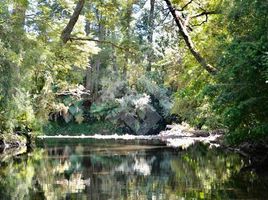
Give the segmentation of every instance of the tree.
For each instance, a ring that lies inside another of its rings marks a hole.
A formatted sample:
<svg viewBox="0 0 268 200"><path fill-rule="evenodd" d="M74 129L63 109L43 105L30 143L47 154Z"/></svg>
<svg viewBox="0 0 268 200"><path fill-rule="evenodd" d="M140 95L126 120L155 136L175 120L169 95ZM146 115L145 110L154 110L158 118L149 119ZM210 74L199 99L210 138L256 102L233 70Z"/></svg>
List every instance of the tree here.
<svg viewBox="0 0 268 200"><path fill-rule="evenodd" d="M235 142L240 142L244 140L262 138L267 136L268 124L268 109L267 105L268 95L268 86L266 82L268 65L267 60L268 41L267 34L267 15L266 11L268 7L267 3L263 1L234 1L232 6L226 12L226 17L222 17L220 23L227 25L228 34L232 38L221 42L220 47L223 53L218 61L218 65L221 69L217 79L217 84L213 85L208 89L211 93L214 100L214 107L217 111L230 131L229 136L230 141Z"/></svg>
<svg viewBox="0 0 268 200"><path fill-rule="evenodd" d="M189 24L188 19L189 21L189 18L185 20L180 17L179 10L175 9L170 0L165 0L166 4L167 4L168 8L172 15L179 29L179 31L183 38L187 46L192 54L195 58L200 64L203 68L207 70L210 74L214 75L218 71L214 67L207 63L206 59L201 56L197 49L195 47L192 41L187 29ZM184 6L183 7L180 11L183 11L184 8L188 6L189 3ZM209 12L203 13L204 14L199 14L199 16L207 14L209 14ZM197 17L198 15L194 16ZM210 14L212 14L211 11ZM190 3L192 2L191 0Z"/></svg>
<svg viewBox="0 0 268 200"><path fill-rule="evenodd" d="M70 38L72 36L70 36L73 29L75 25L76 24L80 14L84 6L85 0L79 0L73 13L67 25L64 29L61 34L61 38L63 42L63 43L67 43L67 42Z"/></svg>
<svg viewBox="0 0 268 200"><path fill-rule="evenodd" d="M59 17L59 15L64 9L65 5L55 2L39 1L34 9L30 2L22 0L13 2L0 2L1 12L2 10L0 29L1 40L0 44L3 51L1 52L0 69L4 75L0 79L0 91L4 94L0 96L1 122L0 127L1 133L26 132L32 129L37 130L48 117L49 112L53 110L53 104L55 101L55 89L60 90L65 89L66 85L70 86L76 84L82 83L83 79L83 72L80 71L88 61L88 57L98 50L93 43L81 42L75 42L67 44L62 48L62 42L59 40L62 29L63 31L62 21L66 20L66 15ZM77 27L72 31L75 33L81 30ZM77 25L81 25L80 21Z"/></svg>
<svg viewBox="0 0 268 200"><path fill-rule="evenodd" d="M148 65L146 70L149 71L151 71L151 68L153 56L153 49L152 51L153 41L154 25L155 9L155 0L150 0L150 9L148 23L148 42L150 46L150 50L148 52Z"/></svg>

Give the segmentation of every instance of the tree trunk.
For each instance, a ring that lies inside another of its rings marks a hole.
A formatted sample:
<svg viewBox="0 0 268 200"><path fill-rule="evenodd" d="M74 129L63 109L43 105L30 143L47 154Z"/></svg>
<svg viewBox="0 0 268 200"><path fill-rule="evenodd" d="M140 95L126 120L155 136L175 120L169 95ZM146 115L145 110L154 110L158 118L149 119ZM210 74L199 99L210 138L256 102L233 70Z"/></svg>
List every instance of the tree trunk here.
<svg viewBox="0 0 268 200"><path fill-rule="evenodd" d="M22 46L21 43L18 43L17 40L24 41L25 31L25 23L27 7L28 2L24 3L20 3L18 1L15 5L12 15L14 19L13 27L14 33L14 35L18 35L11 40L13 40L11 43L12 47L11 47L17 54L21 54L20 53L23 48L23 44ZM12 81L17 84L18 84L18 86L21 79L21 72L20 67L13 63L10 63L10 65L12 72ZM14 94L16 93L15 88L12 88L11 92Z"/></svg>
<svg viewBox="0 0 268 200"><path fill-rule="evenodd" d="M148 30L148 42L150 46L149 49L147 57L148 59L148 65L146 69L146 71L150 72L151 71L151 67L153 58L153 47L152 49L153 41L153 37L154 23L154 19L155 11L154 13L155 5L155 0L150 0L150 11L149 15Z"/></svg>
<svg viewBox="0 0 268 200"><path fill-rule="evenodd" d="M125 55L125 63L123 67L122 76L122 80L127 80L127 70L128 66L127 68L129 60L127 55Z"/></svg>
<svg viewBox="0 0 268 200"><path fill-rule="evenodd" d="M195 47L187 30L187 27L183 25L179 17L176 13L176 10L172 5L170 1L171 0L164 0L166 3L168 7L168 8L172 15L179 29L179 31L183 38L187 46L192 54L201 66L211 74L214 75L217 73L217 69L212 66L209 64L207 62L201 55Z"/></svg>
<svg viewBox="0 0 268 200"><path fill-rule="evenodd" d="M91 84L92 76L92 67L93 66L89 65L86 70L85 86L85 87L87 90L91 90L89 91L92 92L92 82Z"/></svg>
<svg viewBox="0 0 268 200"><path fill-rule="evenodd" d="M116 54L114 46L113 48L112 55L112 59L113 73L114 77L116 77L117 79L118 75L118 66L116 60Z"/></svg>
<svg viewBox="0 0 268 200"><path fill-rule="evenodd" d="M92 68L91 61L89 61L86 71L85 84L85 88L91 92L91 94L93 90L92 85L92 70L93 70ZM89 21L87 19L85 27L85 32L87 36L90 34L91 28L90 30L90 25L91 25Z"/></svg>
<svg viewBox="0 0 268 200"><path fill-rule="evenodd" d="M77 21L82 10L84 6L85 0L79 0L71 17L67 25L64 29L61 34L61 38L64 44L67 43L67 42L70 38L71 33Z"/></svg>
<svg viewBox="0 0 268 200"><path fill-rule="evenodd" d="M127 8L126 9L126 13L124 15L125 19L124 20L126 21L124 26L125 26L124 28L125 30L123 34L124 34L124 36L125 40L129 40L130 38L130 31L131 27L130 27L132 11L132 2L128 2ZM124 56L125 58L125 63L123 67L122 74L122 78L123 80L127 80L127 75L129 59L129 54L127 51Z"/></svg>
<svg viewBox="0 0 268 200"><path fill-rule="evenodd" d="M92 58L93 65L92 66L92 77L91 75L92 83L92 93L93 101L97 99L98 95L99 86L101 76L100 78L100 76L101 56L98 54ZM105 38L105 31L104 27L101 23L102 17L101 13L97 10L96 11L96 15L98 22L98 27L97 32L99 40L101 40Z"/></svg>
<svg viewBox="0 0 268 200"><path fill-rule="evenodd" d="M98 57L96 61L95 70L95 81L96 79L95 84L95 97L99 96L98 95L100 79L101 78L100 75L100 69L101 61L99 57Z"/></svg>

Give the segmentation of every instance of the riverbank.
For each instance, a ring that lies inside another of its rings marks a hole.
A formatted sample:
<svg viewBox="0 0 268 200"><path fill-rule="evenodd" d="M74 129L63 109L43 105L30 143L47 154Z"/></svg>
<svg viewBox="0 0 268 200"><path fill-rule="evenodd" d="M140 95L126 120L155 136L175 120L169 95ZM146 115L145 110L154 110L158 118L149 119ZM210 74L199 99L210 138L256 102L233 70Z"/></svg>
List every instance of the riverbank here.
<svg viewBox="0 0 268 200"><path fill-rule="evenodd" d="M264 139L256 141L247 141L235 146L226 146L229 151L235 152L241 155L241 156L250 160L250 165L246 166L241 170L249 171L247 170L254 171L255 171L259 173L268 173L267 171L268 167L268 137L264 138Z"/></svg>
<svg viewBox="0 0 268 200"><path fill-rule="evenodd" d="M213 146L220 147L220 139L223 135L223 130L211 131L205 131L195 130L185 123L181 124L176 124L167 126L165 130L156 135L139 135L125 134L121 135L117 134L112 134L106 135L102 134L86 135L82 134L78 135L61 135L63 134L55 135L46 135L36 137L42 139L89 139L112 140L160 140L166 143L166 145L171 147L185 149L194 144L198 142L204 143Z"/></svg>
<svg viewBox="0 0 268 200"><path fill-rule="evenodd" d="M224 135L227 131L220 129L211 131L197 130L191 127L185 123L179 124L167 125L166 130L162 131L156 135L136 135L126 134L122 135L118 134L110 134L106 135L102 134L86 135L82 134L78 135L48 135L38 136L38 138L42 140L45 139L88 139L111 140L158 140L165 143L166 145L174 148L178 148L184 150L197 143L202 143L206 144L211 147L221 148L226 151L235 152L247 159L250 159L251 165L245 167L244 169L247 170L263 171L268 165L268 139L261 141L255 141L245 142L241 144L237 145L231 145L227 143L224 139Z"/></svg>
<svg viewBox="0 0 268 200"><path fill-rule="evenodd" d="M26 147L28 143L27 138L21 135L15 134L1 134L0 137L0 149L2 149L15 148L13 149L20 147L24 147L24 146Z"/></svg>
<svg viewBox="0 0 268 200"><path fill-rule="evenodd" d="M211 131L197 130L191 127L185 123L179 124L167 125L165 130L156 135L142 135L120 134L109 134L109 132L101 132L101 134L94 134L91 132L87 134L76 133L72 132L69 136L67 131L63 134L53 135L50 132L50 135L41 135L36 137L37 140L52 139L81 139L79 140L87 139L110 140L151 140L160 141L170 147L179 149L184 150L197 143L201 143L206 144L210 147L222 148L227 151L235 152L246 158L251 160L251 165L245 167L245 170L251 170L262 171L266 167L268 167L268 139L261 141L255 142L251 141L249 142L245 142L239 145L231 145L225 142L224 138L225 130L215 130ZM27 145L28 143L26 137L19 135L16 134L12 135L8 135L2 136L0 140L0 144L1 154L16 155L16 152L20 152L22 148L23 149L27 149ZM12 152L11 154L8 152Z"/></svg>

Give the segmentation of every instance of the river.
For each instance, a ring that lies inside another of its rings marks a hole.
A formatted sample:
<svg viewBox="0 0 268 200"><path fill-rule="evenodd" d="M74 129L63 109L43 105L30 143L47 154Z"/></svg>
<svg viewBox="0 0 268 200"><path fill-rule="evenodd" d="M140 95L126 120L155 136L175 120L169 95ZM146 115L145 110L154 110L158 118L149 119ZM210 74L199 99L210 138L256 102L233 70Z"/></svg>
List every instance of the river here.
<svg viewBox="0 0 268 200"><path fill-rule="evenodd" d="M200 199L268 199L268 176L264 174L257 174L253 172L241 171L248 161L242 159L239 155L216 148L211 148L207 145L201 144L192 145L186 150L170 147L158 140L120 140L110 139L103 140L93 139L47 139L40 143L30 152L11 157L2 158L0 164L0 199L46 199L50 200L65 199L79 199L106 200L110 199L139 200L147 199L151 200Z"/></svg>

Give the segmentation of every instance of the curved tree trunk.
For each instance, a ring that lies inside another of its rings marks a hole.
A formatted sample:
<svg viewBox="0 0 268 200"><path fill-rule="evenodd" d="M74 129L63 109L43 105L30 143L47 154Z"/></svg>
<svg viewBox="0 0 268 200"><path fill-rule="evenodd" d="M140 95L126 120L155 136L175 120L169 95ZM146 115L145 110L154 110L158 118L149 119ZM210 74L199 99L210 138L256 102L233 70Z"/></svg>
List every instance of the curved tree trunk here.
<svg viewBox="0 0 268 200"><path fill-rule="evenodd" d="M168 7L168 8L172 15L179 29L180 33L184 40L187 46L192 54L201 66L211 74L214 75L217 73L217 69L207 63L206 59L201 56L201 55L195 47L187 30L187 28L182 22L179 18L180 17L176 14L176 10L172 5L170 0L164 0L166 3Z"/></svg>
<svg viewBox="0 0 268 200"><path fill-rule="evenodd" d="M85 0L79 0L79 2L78 2L74 11L67 25L64 29L61 34L61 38L64 44L70 39L70 35L77 21L82 10L84 6Z"/></svg>

